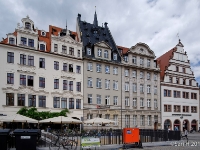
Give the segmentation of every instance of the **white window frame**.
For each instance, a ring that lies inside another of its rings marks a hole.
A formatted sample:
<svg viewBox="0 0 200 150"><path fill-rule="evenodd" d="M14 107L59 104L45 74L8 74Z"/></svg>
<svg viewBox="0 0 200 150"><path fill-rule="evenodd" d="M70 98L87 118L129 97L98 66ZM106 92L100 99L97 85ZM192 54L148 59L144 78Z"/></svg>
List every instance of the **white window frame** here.
<svg viewBox="0 0 200 150"><path fill-rule="evenodd" d="M148 115L147 118L147 125L149 126L153 125L151 123L152 118L151 115Z"/></svg>
<svg viewBox="0 0 200 150"><path fill-rule="evenodd" d="M151 93L151 85L147 85L147 93Z"/></svg>
<svg viewBox="0 0 200 150"><path fill-rule="evenodd" d="M118 105L118 96L114 96L113 99L113 105Z"/></svg>
<svg viewBox="0 0 200 150"><path fill-rule="evenodd" d="M96 72L101 72L101 64L98 64L97 62L96 67Z"/></svg>
<svg viewBox="0 0 200 150"><path fill-rule="evenodd" d="M97 94L96 100L98 100L96 102L97 104L101 104L102 103L101 99L101 95ZM101 103L99 103L99 102L100 102Z"/></svg>
<svg viewBox="0 0 200 150"><path fill-rule="evenodd" d="M113 115L113 120L115 121L114 126L117 126L118 124L118 115L114 114L116 115Z"/></svg>
<svg viewBox="0 0 200 150"><path fill-rule="evenodd" d="M113 90L118 90L118 81L113 80Z"/></svg>
<svg viewBox="0 0 200 150"><path fill-rule="evenodd" d="M125 82L125 91L129 91L129 82Z"/></svg>
<svg viewBox="0 0 200 150"><path fill-rule="evenodd" d="M133 107L137 107L137 98L133 98Z"/></svg>
<svg viewBox="0 0 200 150"><path fill-rule="evenodd" d="M130 127L130 115L125 115L125 127Z"/></svg>
<svg viewBox="0 0 200 150"><path fill-rule="evenodd" d="M108 58L108 50L104 50L104 58Z"/></svg>
<svg viewBox="0 0 200 150"><path fill-rule="evenodd" d="M92 94L88 94L88 100L90 98L91 103L88 104L92 104Z"/></svg>
<svg viewBox="0 0 200 150"><path fill-rule="evenodd" d="M158 108L158 103L157 99L154 99L154 108Z"/></svg>
<svg viewBox="0 0 200 150"><path fill-rule="evenodd" d="M124 61L127 62L128 62L128 56L124 56Z"/></svg>
<svg viewBox="0 0 200 150"><path fill-rule="evenodd" d="M107 95L105 97L105 105L110 105L110 97L111 96ZM107 99L107 104L106 102Z"/></svg>
<svg viewBox="0 0 200 150"><path fill-rule="evenodd" d="M154 81L157 81L158 79L158 74L154 74Z"/></svg>
<svg viewBox="0 0 200 150"><path fill-rule="evenodd" d="M140 107L144 107L144 98L140 98Z"/></svg>
<svg viewBox="0 0 200 150"><path fill-rule="evenodd" d="M132 76L133 78L137 78L137 71L135 70L132 71Z"/></svg>
<svg viewBox="0 0 200 150"><path fill-rule="evenodd" d="M133 115L133 126L137 126L137 115Z"/></svg>
<svg viewBox="0 0 200 150"><path fill-rule="evenodd" d="M125 77L128 77L129 75L129 70L127 69L125 69Z"/></svg>
<svg viewBox="0 0 200 150"><path fill-rule="evenodd" d="M132 62L133 64L137 64L137 61L136 56L132 56Z"/></svg>
<svg viewBox="0 0 200 150"><path fill-rule="evenodd" d="M113 67L113 75L117 75L118 73L118 67Z"/></svg>
<svg viewBox="0 0 200 150"><path fill-rule="evenodd" d="M144 93L144 84L140 84L140 93Z"/></svg>
<svg viewBox="0 0 200 150"><path fill-rule="evenodd" d="M110 66L109 65L105 65L105 73L108 74L110 73Z"/></svg>
<svg viewBox="0 0 200 150"><path fill-rule="evenodd" d="M91 48L87 48L87 55L91 55Z"/></svg>
<svg viewBox="0 0 200 150"><path fill-rule="evenodd" d="M154 95L157 95L157 86L154 86Z"/></svg>
<svg viewBox="0 0 200 150"><path fill-rule="evenodd" d="M105 79L105 89L110 89L110 80Z"/></svg>
<svg viewBox="0 0 200 150"><path fill-rule="evenodd" d="M144 75L144 72L142 71L140 71L140 79L143 79Z"/></svg>
<svg viewBox="0 0 200 150"><path fill-rule="evenodd" d="M142 115L140 117L140 126L145 126L145 117L146 116Z"/></svg>
<svg viewBox="0 0 200 150"><path fill-rule="evenodd" d="M130 101L129 97L125 97L125 106L130 106Z"/></svg>
<svg viewBox="0 0 200 150"><path fill-rule="evenodd" d="M151 107L151 99L147 99L147 106L148 108Z"/></svg>
<svg viewBox="0 0 200 150"><path fill-rule="evenodd" d="M88 71L92 71L93 70L93 66L92 62L88 62L87 65L87 69Z"/></svg>
<svg viewBox="0 0 200 150"><path fill-rule="evenodd" d="M147 59L147 67L150 67L151 65L151 60L149 59Z"/></svg>
<svg viewBox="0 0 200 150"><path fill-rule="evenodd" d="M88 86L89 87L93 87L92 84L92 78L90 77L89 76L87 80Z"/></svg>
<svg viewBox="0 0 200 150"><path fill-rule="evenodd" d="M100 49L99 48L97 52L98 56L98 57L102 57L102 50Z"/></svg>
<svg viewBox="0 0 200 150"><path fill-rule="evenodd" d="M151 76L149 72L147 72L147 80L150 80Z"/></svg>
<svg viewBox="0 0 200 150"><path fill-rule="evenodd" d="M96 80L96 88L101 88L102 84L101 85L101 80L102 79L98 78Z"/></svg>
<svg viewBox="0 0 200 150"><path fill-rule="evenodd" d="M140 56L140 65L143 66L144 64L144 58L141 58Z"/></svg>
<svg viewBox="0 0 200 150"><path fill-rule="evenodd" d="M117 54L115 52L113 55L113 60L117 60Z"/></svg>
<svg viewBox="0 0 200 150"><path fill-rule="evenodd" d="M133 83L133 92L137 92L137 83Z"/></svg>

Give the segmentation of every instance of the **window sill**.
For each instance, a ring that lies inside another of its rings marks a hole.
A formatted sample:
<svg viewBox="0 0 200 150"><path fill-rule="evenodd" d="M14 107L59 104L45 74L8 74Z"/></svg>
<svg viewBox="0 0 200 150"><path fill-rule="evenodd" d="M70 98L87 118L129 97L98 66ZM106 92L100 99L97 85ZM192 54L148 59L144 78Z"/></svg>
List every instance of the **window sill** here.
<svg viewBox="0 0 200 150"><path fill-rule="evenodd" d="M13 64L14 66L14 62L7 62L7 64Z"/></svg>
<svg viewBox="0 0 200 150"><path fill-rule="evenodd" d="M100 87L96 87L96 89L103 89Z"/></svg>
<svg viewBox="0 0 200 150"><path fill-rule="evenodd" d="M89 88L94 88L92 87L86 87Z"/></svg>
<svg viewBox="0 0 200 150"><path fill-rule="evenodd" d="M36 66L27 65L25 64L21 64L17 63L18 65L23 66L30 67L31 68L35 68ZM10 63L9 62L9 64L10 64Z"/></svg>
<svg viewBox="0 0 200 150"><path fill-rule="evenodd" d="M144 108L146 106L140 106L140 108Z"/></svg>
<svg viewBox="0 0 200 150"><path fill-rule="evenodd" d="M92 72L94 71L92 70L86 70Z"/></svg>

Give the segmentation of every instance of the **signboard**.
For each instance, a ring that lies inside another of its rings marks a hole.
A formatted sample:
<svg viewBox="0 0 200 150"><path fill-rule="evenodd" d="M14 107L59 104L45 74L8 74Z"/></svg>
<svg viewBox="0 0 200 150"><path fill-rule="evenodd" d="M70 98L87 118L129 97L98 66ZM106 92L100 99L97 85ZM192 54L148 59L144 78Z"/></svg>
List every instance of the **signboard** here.
<svg viewBox="0 0 200 150"><path fill-rule="evenodd" d="M100 139L99 138L89 137L82 137L81 142L81 143L82 148L89 148L100 147Z"/></svg>

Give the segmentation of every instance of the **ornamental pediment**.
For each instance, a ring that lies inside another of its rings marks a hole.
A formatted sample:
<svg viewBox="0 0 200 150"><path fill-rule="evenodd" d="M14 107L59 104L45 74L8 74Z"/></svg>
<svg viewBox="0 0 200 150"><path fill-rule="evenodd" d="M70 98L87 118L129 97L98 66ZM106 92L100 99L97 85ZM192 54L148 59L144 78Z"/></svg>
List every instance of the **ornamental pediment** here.
<svg viewBox="0 0 200 150"><path fill-rule="evenodd" d="M107 49L112 49L106 42L102 41L100 42L99 42L93 45L95 46Z"/></svg>
<svg viewBox="0 0 200 150"><path fill-rule="evenodd" d="M144 55L148 56L155 57L155 56L154 52L150 49L148 45L144 43L137 43L136 45L131 47L130 50L131 53L136 53L137 54Z"/></svg>

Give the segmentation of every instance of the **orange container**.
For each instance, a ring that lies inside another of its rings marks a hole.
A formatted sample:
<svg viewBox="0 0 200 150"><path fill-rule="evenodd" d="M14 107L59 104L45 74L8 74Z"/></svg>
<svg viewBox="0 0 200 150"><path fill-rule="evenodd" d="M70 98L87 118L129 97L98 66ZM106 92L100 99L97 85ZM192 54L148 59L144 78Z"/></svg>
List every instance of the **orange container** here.
<svg viewBox="0 0 200 150"><path fill-rule="evenodd" d="M140 140L139 129L140 128L124 128L123 131L123 143L126 144L130 143L134 143L138 142L138 144Z"/></svg>

